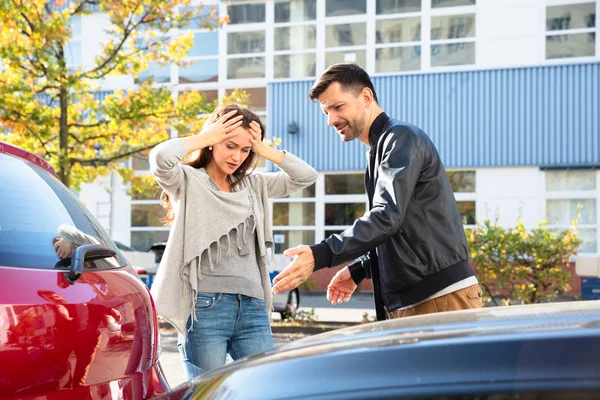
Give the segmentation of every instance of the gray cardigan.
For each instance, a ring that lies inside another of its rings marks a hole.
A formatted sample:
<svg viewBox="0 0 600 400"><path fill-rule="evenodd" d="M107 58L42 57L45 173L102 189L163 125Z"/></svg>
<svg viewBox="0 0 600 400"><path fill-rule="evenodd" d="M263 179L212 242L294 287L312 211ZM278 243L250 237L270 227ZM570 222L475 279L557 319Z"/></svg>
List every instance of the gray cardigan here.
<svg viewBox="0 0 600 400"><path fill-rule="evenodd" d="M258 262L267 310L272 310L272 299L269 275L268 247L273 251L272 229L268 201L268 197L284 197L315 182L318 174L310 165L288 152L278 166L282 171L274 173L253 173L246 176L235 193L217 191L210 183L210 178L203 168L197 169L180 163L187 152L182 139L171 139L155 147L150 154L150 169L160 186L170 195L175 213L175 217L164 254L151 290L158 314L172 324L180 332L184 334L189 317L195 318L195 306L198 279L202 278L200 264L202 253L210 250L212 244L218 244L222 238L234 230L241 231L252 214L256 225ZM239 205L246 204L250 195L250 207ZM217 258L222 254L219 247Z"/></svg>

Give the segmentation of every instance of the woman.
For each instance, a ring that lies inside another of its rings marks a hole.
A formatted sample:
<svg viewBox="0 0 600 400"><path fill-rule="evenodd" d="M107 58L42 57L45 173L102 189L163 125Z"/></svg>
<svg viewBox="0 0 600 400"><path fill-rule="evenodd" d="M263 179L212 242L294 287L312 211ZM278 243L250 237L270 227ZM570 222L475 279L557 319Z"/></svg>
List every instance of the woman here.
<svg viewBox="0 0 600 400"><path fill-rule="evenodd" d="M227 352L234 360L273 348L270 326L270 314L272 306L267 250L274 250L267 197L286 196L315 182L318 172L292 154L276 150L264 142L264 128L258 116L239 105L225 105L216 110L198 135L180 139L171 139L155 147L150 155L151 171L164 191L160 200L167 211L167 221L173 224L170 235L152 290L158 313L172 324L180 333L178 343L188 379L208 370L225 364ZM275 173L250 173L260 156L275 163L282 171ZM198 156L190 162L180 162L185 156L198 150Z"/></svg>

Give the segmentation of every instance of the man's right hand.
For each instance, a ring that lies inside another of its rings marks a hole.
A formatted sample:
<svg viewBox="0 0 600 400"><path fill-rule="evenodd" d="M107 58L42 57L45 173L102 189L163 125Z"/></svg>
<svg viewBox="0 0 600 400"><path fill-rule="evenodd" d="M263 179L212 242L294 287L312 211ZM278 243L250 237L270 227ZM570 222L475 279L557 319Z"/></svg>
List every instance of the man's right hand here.
<svg viewBox="0 0 600 400"><path fill-rule="evenodd" d="M327 289L327 299L334 305L349 301L353 293L356 289L357 285L352 278L348 266L339 271L332 279Z"/></svg>

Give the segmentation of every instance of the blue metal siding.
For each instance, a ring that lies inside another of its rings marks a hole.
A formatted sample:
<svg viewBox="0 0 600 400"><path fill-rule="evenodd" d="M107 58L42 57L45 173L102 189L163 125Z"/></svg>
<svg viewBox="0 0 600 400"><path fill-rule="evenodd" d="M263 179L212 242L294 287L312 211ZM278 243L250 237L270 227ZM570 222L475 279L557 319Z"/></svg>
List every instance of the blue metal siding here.
<svg viewBox="0 0 600 400"><path fill-rule="evenodd" d="M373 77L373 82L383 109L391 117L419 126L429 135L437 147L446 166L452 168L496 167L507 166L600 166L600 63L519 68ZM366 147L360 143L343 143L335 131L327 126L326 118L321 112L318 103L311 103L307 95L314 81L272 82L268 89L268 124L270 136L282 137L282 147L303 158L320 171L351 170L364 170ZM287 125L294 120L300 127L296 135L287 134Z"/></svg>

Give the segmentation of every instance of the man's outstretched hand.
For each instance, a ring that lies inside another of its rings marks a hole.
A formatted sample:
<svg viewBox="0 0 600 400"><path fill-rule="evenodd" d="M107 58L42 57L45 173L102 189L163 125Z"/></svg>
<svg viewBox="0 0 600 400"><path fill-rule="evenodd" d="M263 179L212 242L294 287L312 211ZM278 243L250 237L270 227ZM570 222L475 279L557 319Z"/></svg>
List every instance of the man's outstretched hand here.
<svg viewBox="0 0 600 400"><path fill-rule="evenodd" d="M352 278L348 267L346 267L337 272L337 273L332 279L327 289L327 299L334 305L349 301L353 293L356 289L357 285Z"/></svg>
<svg viewBox="0 0 600 400"><path fill-rule="evenodd" d="M272 289L273 293L276 294L294 289L309 278L314 271L315 263L313 253L309 246L305 245L302 245L286 250L283 254L288 257L295 257L293 261L280 273L273 279L274 285Z"/></svg>

